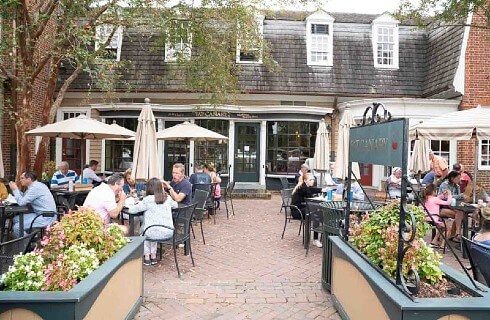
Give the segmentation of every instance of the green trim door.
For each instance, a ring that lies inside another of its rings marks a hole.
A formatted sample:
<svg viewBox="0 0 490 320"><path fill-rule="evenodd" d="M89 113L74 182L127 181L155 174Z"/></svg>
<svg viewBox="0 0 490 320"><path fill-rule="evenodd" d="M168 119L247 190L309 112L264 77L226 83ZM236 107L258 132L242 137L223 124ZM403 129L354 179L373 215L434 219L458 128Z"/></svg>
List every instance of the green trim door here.
<svg viewBox="0 0 490 320"><path fill-rule="evenodd" d="M240 182L259 182L260 166L260 123L239 123L241 122L235 124L235 144L234 175L234 180Z"/></svg>

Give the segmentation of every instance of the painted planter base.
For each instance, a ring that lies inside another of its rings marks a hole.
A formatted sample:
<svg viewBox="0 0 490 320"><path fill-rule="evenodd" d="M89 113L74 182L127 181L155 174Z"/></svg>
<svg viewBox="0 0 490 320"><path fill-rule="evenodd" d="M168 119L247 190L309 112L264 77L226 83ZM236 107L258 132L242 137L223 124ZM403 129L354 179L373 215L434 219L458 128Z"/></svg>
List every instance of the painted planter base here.
<svg viewBox="0 0 490 320"><path fill-rule="evenodd" d="M7 320L68 319L131 319L137 313L142 302L143 292L143 272L142 265L143 245L144 237L133 237L131 243L129 243L81 282L67 292L18 292L0 291L0 320Z"/></svg>
<svg viewBox="0 0 490 320"><path fill-rule="evenodd" d="M369 319L430 320L434 319L455 320L461 320L465 319L478 320L490 319L490 292L477 292L482 296L466 298L421 298L413 301L401 292L393 283L389 281L340 238L335 236L329 238L332 242L332 296L334 304L342 319ZM449 267L443 266L444 273L456 283L460 283L463 287L472 288L471 284L464 275Z"/></svg>

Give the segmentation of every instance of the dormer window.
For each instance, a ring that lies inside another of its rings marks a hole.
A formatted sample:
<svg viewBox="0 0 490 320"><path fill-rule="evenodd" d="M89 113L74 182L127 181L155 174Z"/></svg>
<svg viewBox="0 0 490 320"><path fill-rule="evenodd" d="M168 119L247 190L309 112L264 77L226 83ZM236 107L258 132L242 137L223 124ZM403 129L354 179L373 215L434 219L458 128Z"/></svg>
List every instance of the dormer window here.
<svg viewBox="0 0 490 320"><path fill-rule="evenodd" d="M333 66L333 26L334 18L332 17L322 10L320 10L306 18L306 32L307 54L307 64L310 66Z"/></svg>
<svg viewBox="0 0 490 320"><path fill-rule="evenodd" d="M239 35L237 42L236 59L237 63L251 64L258 63L258 64L262 63L262 48L263 30L264 16L257 16L256 20L257 26L257 31L258 39L252 40L252 35L248 36L244 34ZM248 42L248 46L243 45Z"/></svg>
<svg viewBox="0 0 490 320"><path fill-rule="evenodd" d="M399 67L398 21L394 19L388 14L384 14L373 21L372 28L373 55L374 61L374 65L376 68L395 69Z"/></svg>
<svg viewBox="0 0 490 320"><path fill-rule="evenodd" d="M192 38L192 35L189 29L189 21L173 21L167 35L165 46L165 62L176 62L179 58L187 60L191 58Z"/></svg>
<svg viewBox="0 0 490 320"><path fill-rule="evenodd" d="M101 25L96 27L96 33L95 50L99 50L101 45L106 44L105 51L102 56L104 58L113 60L120 61L121 50L122 44L123 31L122 27L118 27L111 25ZM112 33L114 33L109 42L108 39ZM117 28L115 32L113 28Z"/></svg>

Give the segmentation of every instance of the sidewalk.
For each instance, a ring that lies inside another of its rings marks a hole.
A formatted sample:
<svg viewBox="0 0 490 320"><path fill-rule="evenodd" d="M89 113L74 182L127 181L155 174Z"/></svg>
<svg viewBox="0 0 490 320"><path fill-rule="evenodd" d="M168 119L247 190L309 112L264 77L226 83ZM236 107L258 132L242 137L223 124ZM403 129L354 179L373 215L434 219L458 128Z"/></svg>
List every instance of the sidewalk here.
<svg viewBox="0 0 490 320"><path fill-rule="evenodd" d="M293 221L287 225L285 237L281 241L284 213L279 214L280 200L279 195L273 195L272 200L234 200L236 215L227 220L224 205L218 213L216 226L211 220L204 223L206 245L203 245L199 227L195 227L196 237L192 244L196 266L193 268L189 256L183 256L181 248L178 254L179 265L183 278L178 278L171 250L168 247L162 262L154 267L144 267L145 301L135 319L309 319L340 319L334 308L329 294L321 289L321 249L311 245L309 256L305 257L301 236L297 236L299 221Z"/></svg>

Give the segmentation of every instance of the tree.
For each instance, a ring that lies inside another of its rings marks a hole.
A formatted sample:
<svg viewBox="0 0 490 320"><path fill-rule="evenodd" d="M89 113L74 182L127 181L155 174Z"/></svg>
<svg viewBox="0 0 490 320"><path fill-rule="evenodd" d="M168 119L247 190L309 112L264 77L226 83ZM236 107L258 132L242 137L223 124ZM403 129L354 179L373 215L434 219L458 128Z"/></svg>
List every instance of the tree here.
<svg viewBox="0 0 490 320"><path fill-rule="evenodd" d="M482 16L483 19L477 19L480 21L484 21L484 23L472 23L471 26L481 28L490 28L490 0L421 0L417 1L409 0L401 0L400 6L395 15L402 20L409 19L414 21L421 26L426 26L429 21L433 22L433 26L461 25L466 25L466 20L469 14Z"/></svg>
<svg viewBox="0 0 490 320"><path fill-rule="evenodd" d="M234 62L236 43L240 42L242 49L259 48L267 66L274 67L255 22L259 0L202 0L199 7L194 6L194 1L181 0L171 7L176 1L164 0L3 0L0 9L2 25L2 36L0 40L0 74L10 87L10 98L3 112L14 121L17 149L17 175L30 167L30 148L25 134L32 126L34 88L41 83L43 87L41 125L53 122L57 111L72 82L83 72L95 75L97 88L110 91L127 61L120 62L106 59L106 47L120 26L125 29L143 27L160 36L162 44L184 34L191 35L192 45L199 52L194 59L186 59L185 50L177 50L177 60L182 66L189 89L207 93L212 101L224 101L238 90L237 67ZM43 137L33 168L40 173L44 162L49 139ZM111 26L112 30L101 45L95 46L95 34L98 26ZM60 80L60 69L69 69L69 74ZM183 25L175 21L187 21Z"/></svg>

